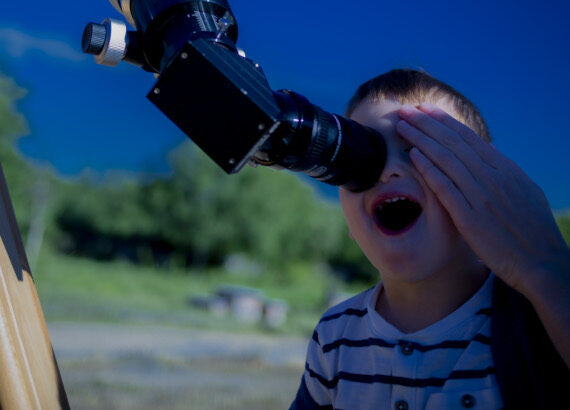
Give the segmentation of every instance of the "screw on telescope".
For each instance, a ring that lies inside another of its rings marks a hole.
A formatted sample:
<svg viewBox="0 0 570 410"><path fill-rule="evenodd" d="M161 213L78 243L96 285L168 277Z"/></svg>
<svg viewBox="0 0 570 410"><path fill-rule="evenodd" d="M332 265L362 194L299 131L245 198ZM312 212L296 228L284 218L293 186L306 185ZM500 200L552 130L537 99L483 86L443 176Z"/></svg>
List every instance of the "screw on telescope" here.
<svg viewBox="0 0 570 410"><path fill-rule="evenodd" d="M219 24L219 28L216 36L216 40L220 39L222 35L226 34L231 25L231 21L225 16L221 18L220 18L218 22ZM228 15L228 13L225 14Z"/></svg>

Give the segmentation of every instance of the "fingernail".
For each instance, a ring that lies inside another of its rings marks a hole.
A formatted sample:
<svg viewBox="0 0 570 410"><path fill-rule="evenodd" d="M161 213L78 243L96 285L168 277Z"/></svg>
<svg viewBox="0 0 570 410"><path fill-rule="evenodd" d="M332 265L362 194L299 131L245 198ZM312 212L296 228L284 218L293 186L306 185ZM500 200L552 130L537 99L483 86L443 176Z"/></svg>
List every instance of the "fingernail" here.
<svg viewBox="0 0 570 410"><path fill-rule="evenodd" d="M429 111L433 111L436 107L432 104L427 102L423 102L420 104L420 108L423 110Z"/></svg>
<svg viewBox="0 0 570 410"><path fill-rule="evenodd" d="M412 114L413 112L413 108L409 105L405 104L407 105L402 105L402 107L400 109L400 113L401 113L406 116L408 116Z"/></svg>

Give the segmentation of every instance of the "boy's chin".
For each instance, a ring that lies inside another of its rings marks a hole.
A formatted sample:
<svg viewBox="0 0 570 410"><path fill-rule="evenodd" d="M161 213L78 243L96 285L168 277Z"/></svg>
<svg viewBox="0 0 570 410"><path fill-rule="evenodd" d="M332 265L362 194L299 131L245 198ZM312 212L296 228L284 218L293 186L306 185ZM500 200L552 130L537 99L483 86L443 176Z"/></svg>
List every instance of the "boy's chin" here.
<svg viewBox="0 0 570 410"><path fill-rule="evenodd" d="M449 267L451 261L457 253L457 249L450 243L432 241L427 243L423 241L415 241L411 240L400 244L384 247L380 252L376 254L376 261L375 265L381 273L384 272L389 273L393 276L406 281L419 281L424 279L436 272Z"/></svg>
<svg viewBox="0 0 570 410"><path fill-rule="evenodd" d="M387 272L383 274L381 274L381 278L385 281L389 281L393 283L405 283L409 284L422 282L434 276L434 272L429 270L405 269L400 270Z"/></svg>
<svg viewBox="0 0 570 410"><path fill-rule="evenodd" d="M420 245L412 250L400 250L399 252L385 253L383 254L379 263L378 269L382 277L388 277L393 280L404 282L418 282L426 280L434 276L447 272L450 274L455 274L471 261L477 259L468 246L460 237L456 243L445 243L445 241L433 244L430 246Z"/></svg>
<svg viewBox="0 0 570 410"><path fill-rule="evenodd" d="M383 279L388 279L405 282L416 282L421 281L429 277L433 271L438 268L435 266L431 266L406 259L397 259L392 259L383 261L382 266L379 266L379 271Z"/></svg>
<svg viewBox="0 0 570 410"><path fill-rule="evenodd" d="M437 271L448 268L452 259L456 259L453 255L461 255L468 256L465 242L449 219L436 219L437 223L431 222L426 213L422 213L414 225L400 235L385 235L378 228L372 251L368 253L369 259L381 274L385 272L396 278L407 281L421 281Z"/></svg>

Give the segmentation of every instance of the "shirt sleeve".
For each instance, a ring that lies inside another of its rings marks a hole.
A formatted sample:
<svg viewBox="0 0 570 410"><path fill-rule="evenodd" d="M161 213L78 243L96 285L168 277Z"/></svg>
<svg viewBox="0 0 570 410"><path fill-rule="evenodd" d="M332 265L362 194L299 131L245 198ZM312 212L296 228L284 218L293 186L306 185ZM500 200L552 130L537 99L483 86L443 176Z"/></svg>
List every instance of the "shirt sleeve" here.
<svg viewBox="0 0 570 410"><path fill-rule="evenodd" d="M326 386L327 365L321 348L317 331L316 329L309 344L306 361L304 374L294 402L291 406L289 410L310 410L314 409L323 410L333 409L329 387Z"/></svg>
<svg viewBox="0 0 570 410"><path fill-rule="evenodd" d="M299 388L296 397L289 410L333 410L332 405L328 405L322 406L315 402L308 390L305 381L305 376L303 376L300 387Z"/></svg>

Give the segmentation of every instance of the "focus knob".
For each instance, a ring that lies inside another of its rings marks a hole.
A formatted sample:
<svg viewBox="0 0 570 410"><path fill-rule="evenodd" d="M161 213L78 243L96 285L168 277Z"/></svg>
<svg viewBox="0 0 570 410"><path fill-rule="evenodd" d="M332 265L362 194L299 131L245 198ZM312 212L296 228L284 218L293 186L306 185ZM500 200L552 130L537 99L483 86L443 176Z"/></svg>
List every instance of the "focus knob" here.
<svg viewBox="0 0 570 410"><path fill-rule="evenodd" d="M105 19L101 24L89 23L85 28L82 39L82 48L85 53L94 55L97 63L110 66L116 66L124 57L127 51L127 28L124 22L113 19Z"/></svg>

